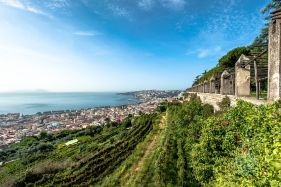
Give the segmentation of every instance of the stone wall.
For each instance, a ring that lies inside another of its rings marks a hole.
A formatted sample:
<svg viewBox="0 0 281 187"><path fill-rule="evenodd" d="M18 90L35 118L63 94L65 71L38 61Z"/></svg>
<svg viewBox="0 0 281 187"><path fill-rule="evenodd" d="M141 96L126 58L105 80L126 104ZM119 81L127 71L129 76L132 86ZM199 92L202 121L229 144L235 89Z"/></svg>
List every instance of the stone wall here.
<svg viewBox="0 0 281 187"><path fill-rule="evenodd" d="M251 93L250 86L250 64L244 66L244 63L250 61L250 59L244 55L242 54L239 59L236 63L235 68L235 95L238 96L250 96L250 91Z"/></svg>
<svg viewBox="0 0 281 187"><path fill-rule="evenodd" d="M206 104L210 104L210 105L214 106L215 111L221 110L220 109L217 103L221 102L224 97L226 97L226 95L216 94L210 93L203 93L189 92L187 93L197 94L198 97L200 97L201 101ZM236 106L237 100L239 99L252 103L256 105L267 104L267 101L265 100L257 100L256 98L252 97L237 97L233 95L227 95L230 98L231 102L231 106Z"/></svg>
<svg viewBox="0 0 281 187"><path fill-rule="evenodd" d="M281 75L280 77L281 69L281 64L280 66L281 59L281 55L280 57L281 51L281 21L280 14L281 10L278 11L272 15L272 21L270 25L269 26L269 46L268 55L269 59L268 64L268 71L269 69L268 76L268 99L271 100L276 100L280 99L281 95L281 88L280 90L281 84ZM276 14L276 18L274 20L274 14Z"/></svg>

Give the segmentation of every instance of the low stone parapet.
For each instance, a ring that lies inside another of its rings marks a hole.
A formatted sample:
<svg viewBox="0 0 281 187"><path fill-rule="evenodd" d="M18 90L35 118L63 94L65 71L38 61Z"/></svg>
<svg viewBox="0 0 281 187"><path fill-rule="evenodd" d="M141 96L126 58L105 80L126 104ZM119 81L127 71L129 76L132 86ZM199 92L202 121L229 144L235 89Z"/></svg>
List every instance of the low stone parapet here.
<svg viewBox="0 0 281 187"><path fill-rule="evenodd" d="M187 93L193 94L197 94L198 97L200 97L201 101L206 104L209 104L213 106L215 111L216 111L220 110L220 106L219 108L218 103L222 101L222 99L226 97L227 96L229 97L231 102L231 106L235 107L238 99L243 100L251 103L257 105L266 104L268 103L267 100L258 100L254 97L237 97L233 95L225 95L209 93L201 93L193 92L189 92Z"/></svg>

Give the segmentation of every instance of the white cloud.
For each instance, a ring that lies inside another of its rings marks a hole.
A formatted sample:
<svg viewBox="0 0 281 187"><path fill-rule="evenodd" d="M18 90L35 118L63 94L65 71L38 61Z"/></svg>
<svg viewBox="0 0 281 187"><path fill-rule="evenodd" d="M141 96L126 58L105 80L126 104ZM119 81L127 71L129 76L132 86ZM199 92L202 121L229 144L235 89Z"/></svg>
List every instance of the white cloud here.
<svg viewBox="0 0 281 187"><path fill-rule="evenodd" d="M20 9L25 9L25 7L20 1L16 0L0 0L0 2L8 6L9 6Z"/></svg>
<svg viewBox="0 0 281 187"><path fill-rule="evenodd" d="M155 2L152 0L142 0L138 2L138 5L141 9L146 10L151 10L153 7Z"/></svg>
<svg viewBox="0 0 281 187"><path fill-rule="evenodd" d="M74 33L75 35L84 36L94 36L101 35L101 33L96 31L78 31Z"/></svg>
<svg viewBox="0 0 281 187"><path fill-rule="evenodd" d="M222 48L220 46L216 46L212 48L201 48L194 51L189 51L185 54L188 55L197 55L198 58L202 58L211 57L215 56L220 55L223 53Z"/></svg>
<svg viewBox="0 0 281 187"><path fill-rule="evenodd" d="M42 15L50 17L49 15L45 13L40 10L33 7L31 7L27 5L25 5L22 1L16 0L0 0L0 3L4 4L4 5L19 9L30 12L36 14Z"/></svg>
<svg viewBox="0 0 281 187"><path fill-rule="evenodd" d="M176 10L180 10L184 9L186 5L186 1L184 0L160 0L161 4L165 7Z"/></svg>
<svg viewBox="0 0 281 187"><path fill-rule="evenodd" d="M214 56L219 54L222 50L223 49L219 46L217 46L213 48L203 49L199 49L198 52L198 57L201 58L205 58L209 56Z"/></svg>
<svg viewBox="0 0 281 187"><path fill-rule="evenodd" d="M129 13L127 9L124 8L117 5L110 4L108 7L113 13L114 14L121 17L129 17Z"/></svg>
<svg viewBox="0 0 281 187"><path fill-rule="evenodd" d="M152 9L157 2L159 5L169 9L176 10L181 10L185 8L186 4L186 0L142 0L138 2L138 7L142 9L147 11Z"/></svg>
<svg viewBox="0 0 281 187"><path fill-rule="evenodd" d="M65 8L70 6L70 2L67 0L50 0L46 2L46 6L51 9L55 10L56 9L60 9Z"/></svg>

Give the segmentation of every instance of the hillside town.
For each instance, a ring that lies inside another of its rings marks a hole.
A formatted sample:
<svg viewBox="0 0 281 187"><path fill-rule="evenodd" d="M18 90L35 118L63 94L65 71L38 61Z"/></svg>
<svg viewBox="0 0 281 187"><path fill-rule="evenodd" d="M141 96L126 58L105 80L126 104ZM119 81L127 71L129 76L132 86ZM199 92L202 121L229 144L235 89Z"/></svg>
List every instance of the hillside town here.
<svg viewBox="0 0 281 187"><path fill-rule="evenodd" d="M24 136L35 136L40 134L40 132L45 131L49 133L54 133L66 129L72 130L76 129L80 129L95 125L95 126L102 125L108 122L112 121L119 122L121 121L130 115L136 116L142 113L150 113L154 111L161 102L166 101L170 102L176 99L178 99L177 94L181 92L177 92L173 91L172 92L162 91L140 91L142 92L126 93L127 94L134 94L140 101L140 103L132 105L127 105L115 107L104 107L78 110L74 111L55 111L33 114L35 115L23 115L16 113L4 114L0 115L0 147L3 146L20 141Z"/></svg>

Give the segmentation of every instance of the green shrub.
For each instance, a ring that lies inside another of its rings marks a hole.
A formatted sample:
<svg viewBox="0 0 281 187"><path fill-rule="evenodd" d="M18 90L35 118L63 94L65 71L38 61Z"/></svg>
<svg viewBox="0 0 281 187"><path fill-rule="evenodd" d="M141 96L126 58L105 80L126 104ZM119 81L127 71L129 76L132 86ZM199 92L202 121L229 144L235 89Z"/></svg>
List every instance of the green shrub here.
<svg viewBox="0 0 281 187"><path fill-rule="evenodd" d="M226 55L219 59L219 66L223 67L224 68L231 68L235 66L235 64L242 54L247 55L251 52L250 51L248 47L240 47L233 49L226 54Z"/></svg>
<svg viewBox="0 0 281 187"><path fill-rule="evenodd" d="M194 176L202 184L210 184L213 186L280 186L281 182L280 171L281 173L281 120L281 113L278 104L259 106L255 106L243 101L239 101L236 107L227 111L219 116L213 117L204 122L199 141L192 149L192 164L194 171Z"/></svg>
<svg viewBox="0 0 281 187"><path fill-rule="evenodd" d="M231 105L231 101L229 97L227 96L225 96L222 100L222 101L217 103L220 108L220 110L224 111L224 110L228 109Z"/></svg>

